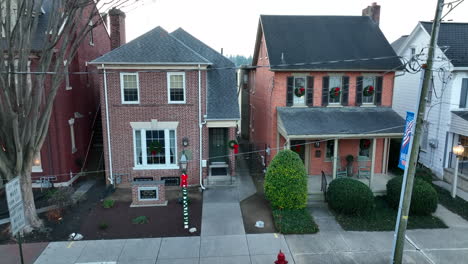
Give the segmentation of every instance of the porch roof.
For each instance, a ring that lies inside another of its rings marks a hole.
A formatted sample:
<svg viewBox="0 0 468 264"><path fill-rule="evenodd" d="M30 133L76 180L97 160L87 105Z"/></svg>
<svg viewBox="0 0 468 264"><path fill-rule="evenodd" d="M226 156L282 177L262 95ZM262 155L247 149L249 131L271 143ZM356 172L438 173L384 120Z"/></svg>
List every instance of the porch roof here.
<svg viewBox="0 0 468 264"><path fill-rule="evenodd" d="M278 128L283 135L289 137L300 137L309 138L318 137L322 138L327 137L366 136L399 136L403 134L405 120L389 107L316 107L308 108L278 107Z"/></svg>
<svg viewBox="0 0 468 264"><path fill-rule="evenodd" d="M468 121L468 110L462 110L458 111L453 111L451 112L458 116L467 121Z"/></svg>

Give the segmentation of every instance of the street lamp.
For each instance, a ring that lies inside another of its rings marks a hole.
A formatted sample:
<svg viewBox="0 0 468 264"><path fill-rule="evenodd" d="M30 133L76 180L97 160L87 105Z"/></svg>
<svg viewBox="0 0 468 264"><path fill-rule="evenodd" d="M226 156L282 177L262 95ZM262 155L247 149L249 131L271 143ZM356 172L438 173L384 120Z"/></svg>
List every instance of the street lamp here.
<svg viewBox="0 0 468 264"><path fill-rule="evenodd" d="M185 156L185 151L183 151L181 156L180 161L179 160L181 167L183 175L184 173L185 175L187 167L188 161L186 154Z"/></svg>
<svg viewBox="0 0 468 264"><path fill-rule="evenodd" d="M456 156L456 160L455 169L452 188L452 198L454 198L456 197L457 185L458 174L459 158L463 153L464 152L464 148L461 144L457 144L459 145L453 147L453 152Z"/></svg>

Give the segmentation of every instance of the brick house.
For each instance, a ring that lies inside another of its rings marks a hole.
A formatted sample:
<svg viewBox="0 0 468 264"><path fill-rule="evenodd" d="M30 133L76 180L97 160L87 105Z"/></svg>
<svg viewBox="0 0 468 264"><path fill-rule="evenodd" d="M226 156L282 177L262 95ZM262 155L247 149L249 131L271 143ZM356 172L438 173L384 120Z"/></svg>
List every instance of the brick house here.
<svg viewBox="0 0 468 264"><path fill-rule="evenodd" d="M181 172L180 160L183 156L189 160L187 166L188 184L194 186L208 184L221 179L226 179L234 174L235 162L227 143L236 139L236 125L239 118L239 111L236 99L236 77L233 63L182 29L169 33L159 26L147 33L91 62L103 71L101 83L101 96L106 172L108 182L120 188L134 188L134 204L138 205L147 203L142 195L147 188L152 188L153 197L160 195L161 185L178 185ZM141 183L147 180L157 186L142 188Z"/></svg>
<svg viewBox="0 0 468 264"><path fill-rule="evenodd" d="M94 123L97 118L99 103L99 91L98 80L94 74L68 74L64 79L63 83L57 92L50 121L47 137L38 156L33 162L32 175L33 187L40 187L51 182L56 186L67 186L73 183L82 173L87 160L91 145ZM87 63L110 50L110 35L106 24L102 17L96 17L92 24L93 29L78 48L78 52L70 62L64 61L65 71L74 72L83 72L96 70ZM46 42L45 38L48 18L52 12L52 1L45 0L40 8L38 25L33 43L31 58L31 68L34 69L35 62L39 60L43 46ZM111 14L111 20L115 20ZM88 7L95 8L95 6Z"/></svg>
<svg viewBox="0 0 468 264"><path fill-rule="evenodd" d="M370 185L374 192L385 191L385 182L389 179L387 168L388 163L390 139L401 137L404 124L403 119L391 109L395 71L402 65L378 26L378 21L373 21L369 16L287 16L261 15L259 22L252 66L246 69L250 108L244 110L249 112L250 124L249 138L256 148L269 150L264 152L266 164L274 157L278 149L290 148L298 153L304 162L309 176L309 192L319 194L322 171L333 178L344 176L353 176ZM350 154L354 159L353 168L348 170L346 158ZM360 60L365 58L378 58L380 59ZM374 19L378 19L379 15L373 15Z"/></svg>

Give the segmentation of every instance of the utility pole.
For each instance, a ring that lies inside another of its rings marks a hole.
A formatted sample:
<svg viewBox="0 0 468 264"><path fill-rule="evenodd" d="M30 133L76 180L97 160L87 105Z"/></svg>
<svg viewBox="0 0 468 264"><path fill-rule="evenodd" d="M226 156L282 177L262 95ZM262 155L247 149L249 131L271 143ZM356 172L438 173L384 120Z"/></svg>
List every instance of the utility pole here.
<svg viewBox="0 0 468 264"><path fill-rule="evenodd" d="M393 263L398 264L402 263L403 252L407 225L412 193L417 161L418 153L422 131L426 104L424 99L428 92L432 75L433 60L438 37L439 30L443 7L444 5L444 0L438 0L435 16L432 29L426 65L425 67L423 83L420 95L416 121L415 130L408 166L408 172L406 186L404 193L401 216L400 216L395 249L393 257Z"/></svg>

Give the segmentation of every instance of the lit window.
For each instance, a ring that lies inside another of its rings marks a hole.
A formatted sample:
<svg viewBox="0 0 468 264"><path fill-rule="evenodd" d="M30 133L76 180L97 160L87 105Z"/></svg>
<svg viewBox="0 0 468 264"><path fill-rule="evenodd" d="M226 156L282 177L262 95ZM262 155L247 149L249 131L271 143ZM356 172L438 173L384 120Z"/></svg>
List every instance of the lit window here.
<svg viewBox="0 0 468 264"><path fill-rule="evenodd" d="M43 172L42 167L41 158L40 153L37 153L33 159L32 173L33 172Z"/></svg>

